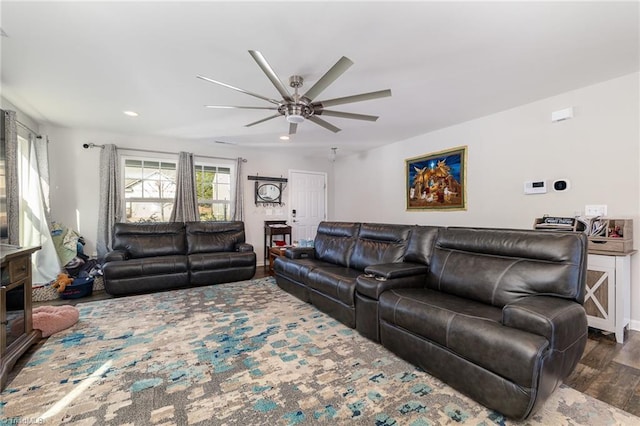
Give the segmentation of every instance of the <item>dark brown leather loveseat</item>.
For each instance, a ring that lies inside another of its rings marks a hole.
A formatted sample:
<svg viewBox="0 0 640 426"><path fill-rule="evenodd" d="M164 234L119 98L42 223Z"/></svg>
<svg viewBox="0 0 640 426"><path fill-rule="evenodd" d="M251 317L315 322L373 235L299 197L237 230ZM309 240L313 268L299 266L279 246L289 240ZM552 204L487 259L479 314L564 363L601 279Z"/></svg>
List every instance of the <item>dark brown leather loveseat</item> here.
<svg viewBox="0 0 640 426"><path fill-rule="evenodd" d="M244 280L253 278L256 268L256 256L252 245L245 243L244 223L240 221L228 222L149 223L118 223L114 225L113 251L107 253L103 267L105 291L112 295L123 295Z"/></svg>
<svg viewBox="0 0 640 426"><path fill-rule="evenodd" d="M583 353L587 337L587 322L584 306L587 240L585 234L521 230L454 228L327 222L320 225L314 248L297 248L275 262L276 281L280 287L312 303L363 334L481 403L511 418L522 419L530 417L573 370ZM390 243L396 250L386 250ZM344 315L353 308L353 315Z"/></svg>

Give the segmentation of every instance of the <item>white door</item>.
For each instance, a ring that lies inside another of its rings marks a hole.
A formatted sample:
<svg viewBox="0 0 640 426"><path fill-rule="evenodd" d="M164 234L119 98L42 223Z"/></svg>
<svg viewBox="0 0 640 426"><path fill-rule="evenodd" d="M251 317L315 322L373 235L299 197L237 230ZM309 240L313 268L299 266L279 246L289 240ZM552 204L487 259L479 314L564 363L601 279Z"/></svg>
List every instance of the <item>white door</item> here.
<svg viewBox="0 0 640 426"><path fill-rule="evenodd" d="M292 241L298 241L301 239L312 239L315 237L319 223L326 219L326 183L327 177L326 173L301 171L290 170L288 179L290 194L290 201L288 206L289 216L289 223L292 227Z"/></svg>

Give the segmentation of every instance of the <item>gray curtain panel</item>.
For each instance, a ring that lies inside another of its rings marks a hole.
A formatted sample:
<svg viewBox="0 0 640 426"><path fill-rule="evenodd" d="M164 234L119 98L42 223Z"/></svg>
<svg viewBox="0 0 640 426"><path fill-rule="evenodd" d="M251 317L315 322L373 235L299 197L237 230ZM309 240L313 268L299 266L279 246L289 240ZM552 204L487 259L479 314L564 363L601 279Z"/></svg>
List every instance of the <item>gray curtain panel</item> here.
<svg viewBox="0 0 640 426"><path fill-rule="evenodd" d="M244 161L244 159L239 157L236 164L235 183L235 189L234 206L232 220L239 221L243 221L243 186L241 177L242 175L242 164Z"/></svg>
<svg viewBox="0 0 640 426"><path fill-rule="evenodd" d="M173 209L171 215L170 222L186 222L199 220L198 205L196 190L194 163L193 154L185 152L180 152L178 161L176 183L176 192Z"/></svg>
<svg viewBox="0 0 640 426"><path fill-rule="evenodd" d="M17 158L18 154L17 125L15 111L5 111L5 125L6 183L7 205L8 233L8 243L14 245L19 245L19 218L20 214L19 207L19 183Z"/></svg>
<svg viewBox="0 0 640 426"><path fill-rule="evenodd" d="M100 188L98 230L96 246L98 258L103 259L107 252L112 249L112 235L114 224L122 220L122 204L120 187L120 179L119 164L116 145L112 144L106 144L101 152L100 159Z"/></svg>

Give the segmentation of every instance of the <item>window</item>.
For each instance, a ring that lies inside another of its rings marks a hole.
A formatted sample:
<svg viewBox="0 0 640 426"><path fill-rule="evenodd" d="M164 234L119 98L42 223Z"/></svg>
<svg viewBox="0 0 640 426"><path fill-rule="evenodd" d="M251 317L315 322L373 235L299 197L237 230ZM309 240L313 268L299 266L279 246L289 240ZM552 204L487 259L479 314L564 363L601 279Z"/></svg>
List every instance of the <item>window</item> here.
<svg viewBox="0 0 640 426"><path fill-rule="evenodd" d="M169 222L176 192L176 162L163 160L124 158L124 183L126 218L126 222ZM231 167L206 164L195 164L196 188L200 221L226 221L231 219L230 213L231 205Z"/></svg>
<svg viewBox="0 0 640 426"><path fill-rule="evenodd" d="M198 208L201 221L225 221L230 220L231 180L231 169L228 167L223 167L195 164L196 189L198 200Z"/></svg>
<svg viewBox="0 0 640 426"><path fill-rule="evenodd" d="M176 184L176 164L172 162L141 160L133 159L125 159L125 206L127 222L162 222L169 221L175 196Z"/></svg>

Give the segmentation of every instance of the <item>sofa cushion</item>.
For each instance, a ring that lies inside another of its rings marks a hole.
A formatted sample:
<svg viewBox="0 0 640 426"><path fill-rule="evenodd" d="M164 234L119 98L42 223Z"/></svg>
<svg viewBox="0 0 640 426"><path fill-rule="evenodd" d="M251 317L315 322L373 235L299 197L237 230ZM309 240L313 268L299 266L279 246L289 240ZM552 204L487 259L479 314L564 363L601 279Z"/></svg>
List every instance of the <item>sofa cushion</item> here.
<svg viewBox="0 0 640 426"><path fill-rule="evenodd" d="M406 225L376 224L362 223L360 229L349 264L349 267L362 271L368 266L378 264L400 262L405 254L408 239L411 232L411 226Z"/></svg>
<svg viewBox="0 0 640 426"><path fill-rule="evenodd" d="M355 293L356 279L360 274L360 272L350 268L340 267L323 266L311 270L308 274L307 281L308 287L328 297L341 302L348 306L355 307Z"/></svg>
<svg viewBox="0 0 640 426"><path fill-rule="evenodd" d="M455 296L427 289L398 289L385 292L380 296L380 316L381 320L445 347L460 356L522 386L531 387L535 385L537 378L531 373L537 370L541 354L549 347L549 342L544 337L505 326L500 323L502 315L501 309Z"/></svg>
<svg viewBox="0 0 640 426"><path fill-rule="evenodd" d="M318 227L317 233L314 242L314 249L316 259L340 266L349 266L349 261L354 248L360 225L359 223L345 222L321 222Z"/></svg>
<svg viewBox="0 0 640 426"><path fill-rule="evenodd" d="M256 256L254 252L220 252L216 253L201 253L188 255L188 262L190 271L194 272L206 270L213 270L231 268L251 266L255 265L256 261Z"/></svg>
<svg viewBox="0 0 640 426"><path fill-rule="evenodd" d="M245 235L244 224L242 221L222 222L189 222L185 223L188 254L201 253L224 252L232 252L236 251L238 245L245 242Z"/></svg>
<svg viewBox="0 0 640 426"><path fill-rule="evenodd" d="M276 275L283 275L292 280L307 285L307 278L310 271L318 267L327 265L327 263L319 260L310 258L300 259L290 259L283 256L275 257L274 264L274 271Z"/></svg>
<svg viewBox="0 0 640 426"><path fill-rule="evenodd" d="M429 265L436 239L438 235L438 231L439 227L431 226L416 226L412 227L404 259L405 262L419 263Z"/></svg>
<svg viewBox="0 0 640 426"><path fill-rule="evenodd" d="M581 233L569 233L515 230L456 228L439 229L439 235L436 241L426 287L500 307L532 294L543 294L572 299L582 303L584 296L584 285L586 270L586 236Z"/></svg>
<svg viewBox="0 0 640 426"><path fill-rule="evenodd" d="M185 254L186 248L184 223L117 223L114 225L113 244L113 249L126 251L132 259L158 256L181 255Z"/></svg>
<svg viewBox="0 0 640 426"><path fill-rule="evenodd" d="M500 323L503 311L499 308L459 297L424 288L408 288L406 289L396 289L384 292L379 297L380 318L392 324L397 325L443 346L447 347L447 333L450 320L457 315L464 315L482 320Z"/></svg>
<svg viewBox="0 0 640 426"><path fill-rule="evenodd" d="M187 257L183 255L177 255L173 256L157 256L145 258L140 258L123 261L115 261L104 264L104 270L105 278L109 280L115 280L127 278L144 277L158 275L167 275L179 273L186 273L188 266Z"/></svg>

